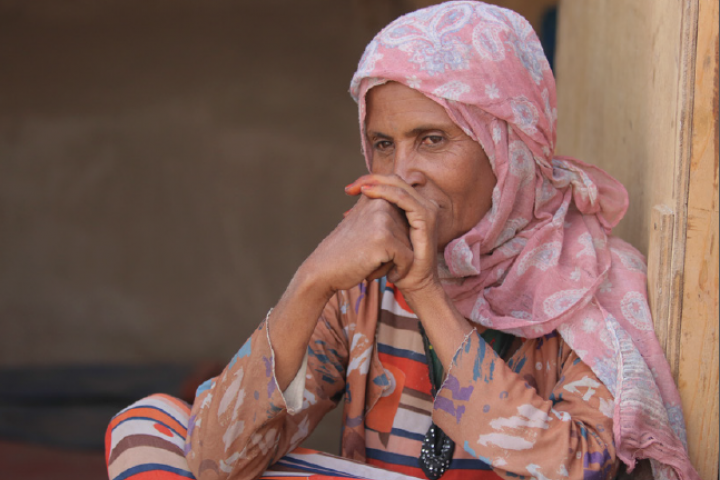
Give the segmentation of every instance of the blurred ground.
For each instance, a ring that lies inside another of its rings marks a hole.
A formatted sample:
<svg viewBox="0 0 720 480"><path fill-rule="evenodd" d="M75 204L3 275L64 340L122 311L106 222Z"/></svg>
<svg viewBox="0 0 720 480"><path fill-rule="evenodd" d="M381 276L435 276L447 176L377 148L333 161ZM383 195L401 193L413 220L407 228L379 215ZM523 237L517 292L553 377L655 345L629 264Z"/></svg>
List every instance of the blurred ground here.
<svg viewBox="0 0 720 480"><path fill-rule="evenodd" d="M55 448L34 444L4 441L0 440L0 464L2 468L2 478L8 480L107 480L108 477L103 453L98 451L93 452Z"/></svg>

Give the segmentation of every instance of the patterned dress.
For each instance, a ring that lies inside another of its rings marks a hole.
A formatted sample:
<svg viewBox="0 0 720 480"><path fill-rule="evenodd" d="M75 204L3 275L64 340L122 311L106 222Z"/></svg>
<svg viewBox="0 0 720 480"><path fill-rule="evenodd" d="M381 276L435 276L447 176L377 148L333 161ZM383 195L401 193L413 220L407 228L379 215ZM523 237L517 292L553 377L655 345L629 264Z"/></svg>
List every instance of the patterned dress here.
<svg viewBox="0 0 720 480"><path fill-rule="evenodd" d="M475 330L469 334L454 356L453 363L434 401L430 393L427 364L417 320L392 284L377 281L338 293L325 307L309 344L306 365L284 394L278 390L274 375L273 353L264 321L220 375L201 386L192 411L185 454L191 471L200 479L257 477L272 463L301 443L325 414L344 398L342 456L423 478L417 462L423 438L432 420L456 442L453 462L443 478L448 480L473 478L610 479L617 467L612 434L612 395L557 333L522 342L507 360L500 359Z"/></svg>

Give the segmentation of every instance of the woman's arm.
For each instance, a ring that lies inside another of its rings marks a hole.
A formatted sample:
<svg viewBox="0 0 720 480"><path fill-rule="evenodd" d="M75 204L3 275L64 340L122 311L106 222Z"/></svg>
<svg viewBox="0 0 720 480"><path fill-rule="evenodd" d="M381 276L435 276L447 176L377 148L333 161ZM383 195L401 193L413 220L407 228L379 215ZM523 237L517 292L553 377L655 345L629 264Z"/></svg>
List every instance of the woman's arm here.
<svg viewBox="0 0 720 480"><path fill-rule="evenodd" d="M366 279L382 276L400 257L411 257L406 224L400 212L386 201L361 198L346 218L321 243L298 270L278 304L233 359L222 374L199 389L192 411L187 457L191 470L200 478L225 478L234 472L243 471L243 477L252 478L261 474L266 467L302 441L327 411L337 404L337 396L344 387L348 344L342 328L336 294L352 289ZM323 363L314 368L309 365L307 378L299 378L300 385L306 380L304 401L297 412L290 412L282 392L288 387L301 369L307 351L311 356L309 363Z"/></svg>
<svg viewBox="0 0 720 480"><path fill-rule="evenodd" d="M304 350L312 353L305 378L299 379L304 385L301 391L301 403L295 411L288 411L285 397L276 380L274 360L282 349L271 343L266 321L262 322L220 375L199 388L192 410L186 448L186 457L191 470L198 479L223 479L242 472L242 478L256 478L272 463L297 446L311 432L327 411L335 407L345 387L345 370L348 353L337 300L334 296L325 306L309 341L305 341ZM317 358L324 359L322 366L317 365Z"/></svg>
<svg viewBox="0 0 720 480"><path fill-rule="evenodd" d="M317 324L307 319L318 319L323 309L329 300L328 293L315 278L311 267L304 264L297 272L275 308L270 313L267 318L270 344L274 346L274 372L278 387L283 392L295 377L302 364L310 339Z"/></svg>
<svg viewBox="0 0 720 480"><path fill-rule="evenodd" d="M433 419L460 447L473 456L485 461L506 477L526 476L541 479L550 478L607 480L614 471L616 462L613 438L613 396L592 371L556 333L537 340L520 350L508 364L498 357L477 332L473 332L458 350L442 389L438 392L434 405ZM553 384L548 384L547 378L555 379ZM539 395L538 388L544 392L545 397Z"/></svg>
<svg viewBox="0 0 720 480"><path fill-rule="evenodd" d="M407 233L407 225L400 211L385 201L361 197L346 217L320 244L297 271L281 299L268 318L270 340L275 349L275 372L279 388L283 390L289 385L300 367L309 341L315 327L315 322L328 300L339 291L351 289L367 279L371 280L382 277L396 262L407 263L413 258Z"/></svg>

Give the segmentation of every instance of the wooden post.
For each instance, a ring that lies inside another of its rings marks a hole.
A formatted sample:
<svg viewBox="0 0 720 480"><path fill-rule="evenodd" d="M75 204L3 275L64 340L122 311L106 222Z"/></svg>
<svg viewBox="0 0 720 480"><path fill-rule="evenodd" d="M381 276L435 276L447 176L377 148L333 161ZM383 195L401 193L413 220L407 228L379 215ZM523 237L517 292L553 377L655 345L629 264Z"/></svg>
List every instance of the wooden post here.
<svg viewBox="0 0 720 480"><path fill-rule="evenodd" d="M691 131L691 150L687 204L686 248L683 278L678 381L688 428L690 457L703 479L714 480L718 478L718 387L719 383L718 368L719 355L718 328L719 259L718 252L718 184L719 168L718 77L718 0L700 0L698 18Z"/></svg>
<svg viewBox="0 0 720 480"><path fill-rule="evenodd" d="M649 292L657 335L666 353L681 394L687 425L690 458L704 480L718 479L718 59L718 0L650 0L581 2L565 0L560 3L556 63L558 86L558 153L572 155L606 169L625 184L631 197L630 211L615 232L648 254Z"/></svg>

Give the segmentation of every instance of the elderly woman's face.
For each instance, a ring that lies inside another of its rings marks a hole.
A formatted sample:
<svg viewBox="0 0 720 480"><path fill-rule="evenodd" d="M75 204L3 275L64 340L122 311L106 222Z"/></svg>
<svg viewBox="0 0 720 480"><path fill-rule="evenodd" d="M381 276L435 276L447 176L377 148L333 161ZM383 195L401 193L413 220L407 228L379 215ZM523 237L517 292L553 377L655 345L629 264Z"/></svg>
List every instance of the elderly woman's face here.
<svg viewBox="0 0 720 480"><path fill-rule="evenodd" d="M433 201L439 206L437 225L438 233L438 247L441 252L449 242L465 233L476 225L491 207L493 190L496 180L488 159L481 146L464 133L449 117L444 108L417 91L396 82L391 82L371 89L367 95L366 134L371 150L371 172L377 174L394 174L400 177L424 197Z"/></svg>

